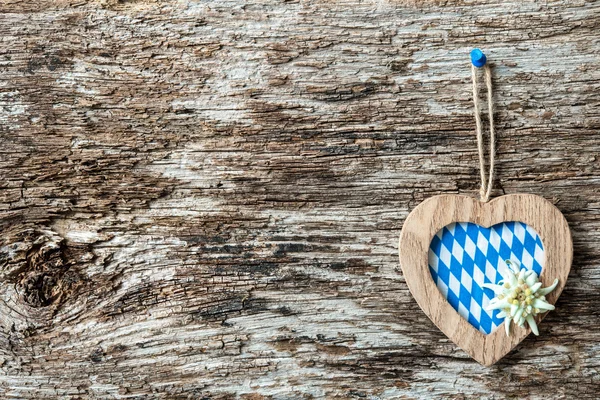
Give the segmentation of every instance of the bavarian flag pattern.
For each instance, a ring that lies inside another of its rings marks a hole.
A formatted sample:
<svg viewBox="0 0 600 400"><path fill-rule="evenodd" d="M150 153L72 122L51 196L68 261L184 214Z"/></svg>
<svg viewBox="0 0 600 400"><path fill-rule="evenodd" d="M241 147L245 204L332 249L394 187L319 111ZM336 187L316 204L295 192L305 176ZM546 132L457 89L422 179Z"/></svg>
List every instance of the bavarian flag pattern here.
<svg viewBox="0 0 600 400"><path fill-rule="evenodd" d="M539 275L542 271L544 259L544 249L539 235L529 226L520 222L506 222L494 225L490 228L485 228L473 223L452 223L445 227L434 236L429 249L429 267L431 275L441 293L458 313L482 333L489 334L505 320L497 317L499 310L491 311L484 310L494 295L493 290L481 288L484 283L498 283L502 278L499 269L507 268L505 260L510 260L527 269L532 269Z"/></svg>

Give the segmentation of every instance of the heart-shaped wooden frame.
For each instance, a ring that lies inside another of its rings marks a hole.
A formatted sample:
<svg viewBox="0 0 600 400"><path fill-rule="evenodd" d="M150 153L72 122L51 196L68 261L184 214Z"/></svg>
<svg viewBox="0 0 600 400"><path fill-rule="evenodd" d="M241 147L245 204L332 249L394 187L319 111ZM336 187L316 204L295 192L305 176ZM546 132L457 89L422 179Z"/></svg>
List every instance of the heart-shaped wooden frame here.
<svg viewBox="0 0 600 400"><path fill-rule="evenodd" d="M511 327L511 336L507 336L503 327L496 329L488 335L483 334L462 317L458 313L441 294L431 276L428 265L428 251L434 235L445 226L455 222L471 222L487 228L500 222L519 221L531 226L541 238L545 251L545 260L540 278L544 286L548 286L558 277L559 283L555 290L546 296L548 302L554 304L565 286L571 267L573 251L571 235L567 221L559 210L553 204L541 197L530 194L514 194L502 196L486 203L461 195L439 195L425 200L410 213L403 226L399 242L399 253L401 268L410 291L423 311L445 335L482 365L490 366L507 354L530 333L530 328Z"/></svg>

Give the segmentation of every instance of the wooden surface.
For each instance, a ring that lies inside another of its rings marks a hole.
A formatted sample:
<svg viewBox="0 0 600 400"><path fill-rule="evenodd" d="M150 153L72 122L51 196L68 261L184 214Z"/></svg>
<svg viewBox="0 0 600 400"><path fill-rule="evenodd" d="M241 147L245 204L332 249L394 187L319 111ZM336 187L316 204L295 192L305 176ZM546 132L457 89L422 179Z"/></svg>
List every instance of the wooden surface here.
<svg viewBox="0 0 600 400"><path fill-rule="evenodd" d="M600 387L600 291L600 71L600 3L582 1L259 1L220 2L83 0L31 1L5 0L0 5L1 238L0 255L0 397L18 399L146 399L463 398L596 398ZM468 56L473 45L485 49L493 66L498 140L496 196L506 193L535 193L553 202L565 215L573 232L574 262L569 281L553 313L541 324L540 338L530 337L492 368L482 368L446 338L422 312L410 294L399 267L396 244L406 215L421 201L435 194L477 195L479 184Z"/></svg>
<svg viewBox="0 0 600 400"><path fill-rule="evenodd" d="M429 270L429 251L432 240L436 234L445 227L455 222L471 222L481 226L488 227L507 221L519 221L525 223L536 231L544 246L544 257L540 279L544 287L550 286L558 278L558 285L548 296L548 303L555 304L566 284L572 263L573 247L568 223L558 209L548 201L538 196L530 194L512 194L499 197L485 203L470 197L459 195L444 195L434 196L419 204L406 218L399 241L399 259L405 280L412 294L423 311L451 340L482 365L491 366L503 357L529 335L530 329L521 329L514 324L508 337L503 325L486 336L475 328L454 309L438 289ZM547 313L537 318L538 323Z"/></svg>

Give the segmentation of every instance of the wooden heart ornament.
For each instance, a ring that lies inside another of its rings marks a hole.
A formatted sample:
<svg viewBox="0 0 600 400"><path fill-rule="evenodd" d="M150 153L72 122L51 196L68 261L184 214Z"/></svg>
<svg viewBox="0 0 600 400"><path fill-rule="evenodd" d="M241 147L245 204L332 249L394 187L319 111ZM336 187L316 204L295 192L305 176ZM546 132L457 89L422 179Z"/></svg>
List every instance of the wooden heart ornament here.
<svg viewBox="0 0 600 400"><path fill-rule="evenodd" d="M545 297L549 304L554 304L565 286L571 266L573 251L570 232L566 219L554 205L541 197L529 194L513 194L496 198L486 203L461 195L442 195L429 198L417 206L408 216L402 229L399 244L400 264L410 291L423 311L445 335L482 365L490 366L508 353L531 332L529 327L523 328L513 325L510 336L506 336L505 329L495 329L486 334L484 329L477 329L473 322L465 319L449 301L447 294L436 285L430 267L430 247L434 239L444 228L456 223L472 223L486 229L505 222L511 223L516 222L535 231L539 247L543 243L543 252L539 252L540 281L545 288L558 278L558 286ZM491 265L489 260L484 260L488 268L498 268L498 265ZM461 263L462 256L453 259L455 263ZM453 256L452 249L448 249L447 258ZM541 314L536 319L538 323L545 314ZM496 257L492 263L497 263L498 254L494 253ZM473 246L478 240L468 242ZM469 288L477 286L468 284Z"/></svg>

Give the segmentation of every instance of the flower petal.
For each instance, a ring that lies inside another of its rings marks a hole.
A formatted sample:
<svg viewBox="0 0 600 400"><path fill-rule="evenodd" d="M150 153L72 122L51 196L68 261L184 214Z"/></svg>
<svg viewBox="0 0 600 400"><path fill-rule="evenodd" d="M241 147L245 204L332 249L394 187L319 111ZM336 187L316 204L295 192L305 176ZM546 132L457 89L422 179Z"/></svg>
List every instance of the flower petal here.
<svg viewBox="0 0 600 400"><path fill-rule="evenodd" d="M532 271L531 271L532 273L527 277L525 279L526 284L531 288L534 285L538 282L538 277L536 273Z"/></svg>
<svg viewBox="0 0 600 400"><path fill-rule="evenodd" d="M510 307L510 316L513 317L515 316L519 308L519 306L514 304L513 303Z"/></svg>
<svg viewBox="0 0 600 400"><path fill-rule="evenodd" d="M518 279L516 275L512 273L510 273L509 279L508 281L510 285L514 287L515 286L517 285Z"/></svg>
<svg viewBox="0 0 600 400"><path fill-rule="evenodd" d="M491 301L485 309L486 311L490 311L498 309L501 309L509 307L509 305L506 299L499 300L496 298L492 300L496 300L498 301Z"/></svg>
<svg viewBox="0 0 600 400"><path fill-rule="evenodd" d="M481 285L483 286L481 287L493 290L496 294L501 293L505 290L504 289L503 286L499 285L485 283Z"/></svg>
<svg viewBox="0 0 600 400"><path fill-rule="evenodd" d="M537 336L539 336L539 333L537 325L533 316L531 314L527 316L527 322L533 333Z"/></svg>
<svg viewBox="0 0 600 400"><path fill-rule="evenodd" d="M539 299L535 299L533 302L532 306L541 310L554 310L555 308L555 306L546 302L546 301Z"/></svg>
<svg viewBox="0 0 600 400"><path fill-rule="evenodd" d="M545 295L549 293L556 288L556 287L558 283L558 279L555 279L552 285L548 287L540 289L539 289L537 293L538 293L541 295Z"/></svg>
<svg viewBox="0 0 600 400"><path fill-rule="evenodd" d="M510 260L505 260L506 263L511 270L516 274L518 274L520 270L520 267L515 263Z"/></svg>
<svg viewBox="0 0 600 400"><path fill-rule="evenodd" d="M510 276L513 274L508 271L499 268L498 271L502 277L503 278L501 282L509 282L510 284Z"/></svg>
<svg viewBox="0 0 600 400"><path fill-rule="evenodd" d="M536 283L532 285L529 285L532 292L532 293L536 293L542 285L541 281Z"/></svg>
<svg viewBox="0 0 600 400"><path fill-rule="evenodd" d="M520 306L514 315L513 320L517 325L521 325L521 321L523 312L524 311L522 307L521 309Z"/></svg>

